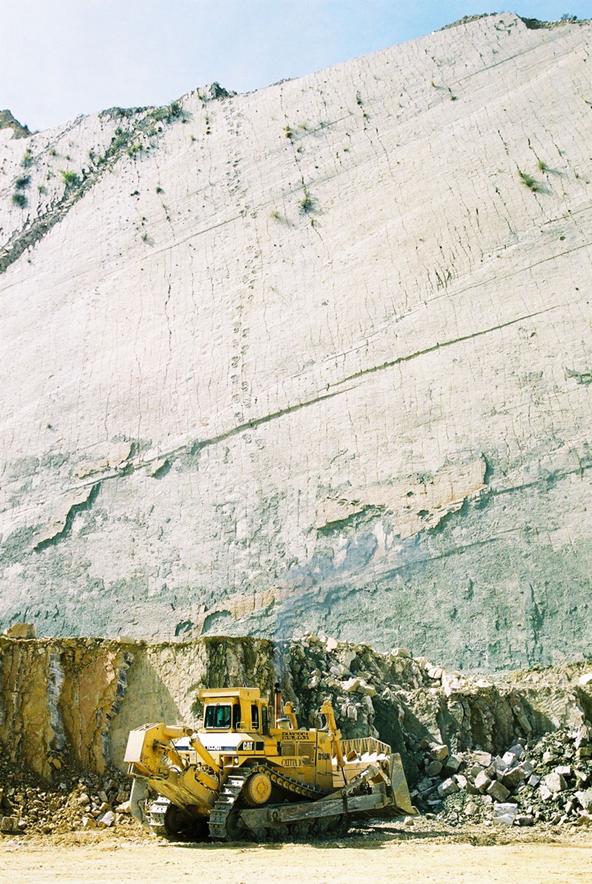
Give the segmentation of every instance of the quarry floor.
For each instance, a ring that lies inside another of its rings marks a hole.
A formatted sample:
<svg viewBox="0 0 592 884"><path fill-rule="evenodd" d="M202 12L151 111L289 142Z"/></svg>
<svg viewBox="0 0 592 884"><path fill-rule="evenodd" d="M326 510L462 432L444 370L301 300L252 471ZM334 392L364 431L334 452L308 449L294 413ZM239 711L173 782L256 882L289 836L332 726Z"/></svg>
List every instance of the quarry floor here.
<svg viewBox="0 0 592 884"><path fill-rule="evenodd" d="M75 833L64 836L0 839L0 880L18 884L25 882L108 882L112 884L119 882L159 882L183 880L252 884L264 882L304 882L308 884L370 881L374 884L399 881L414 882L502 882L506 884L517 882L589 882L592 878L592 833L588 831L494 830L474 825L459 831L435 822L424 821L410 829L393 823L357 831L347 836L315 842L258 845L244 844L174 844L152 837L118 836L109 832Z"/></svg>

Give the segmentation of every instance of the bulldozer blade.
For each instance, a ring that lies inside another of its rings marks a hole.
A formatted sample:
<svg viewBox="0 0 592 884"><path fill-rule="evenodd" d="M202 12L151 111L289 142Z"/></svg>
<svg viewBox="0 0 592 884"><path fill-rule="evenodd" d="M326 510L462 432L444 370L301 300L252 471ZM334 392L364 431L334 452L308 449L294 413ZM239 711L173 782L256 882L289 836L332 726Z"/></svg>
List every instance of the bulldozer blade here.
<svg viewBox="0 0 592 884"><path fill-rule="evenodd" d="M418 811L412 804L407 782L404 771L400 755L397 752L390 755L390 772L391 788L396 809L399 813L407 815L417 815Z"/></svg>

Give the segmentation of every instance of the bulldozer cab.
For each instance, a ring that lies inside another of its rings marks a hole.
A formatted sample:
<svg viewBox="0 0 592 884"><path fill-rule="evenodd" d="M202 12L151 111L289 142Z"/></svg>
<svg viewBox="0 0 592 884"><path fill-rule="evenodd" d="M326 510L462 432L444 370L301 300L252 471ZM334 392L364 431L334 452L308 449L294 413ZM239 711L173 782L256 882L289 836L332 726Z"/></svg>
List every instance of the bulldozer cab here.
<svg viewBox="0 0 592 884"><path fill-rule="evenodd" d="M258 688L237 688L233 689L203 689L198 692L198 696L204 705L204 730L211 733L230 732L245 732L263 734L267 734L269 730L269 716L267 703L262 699Z"/></svg>

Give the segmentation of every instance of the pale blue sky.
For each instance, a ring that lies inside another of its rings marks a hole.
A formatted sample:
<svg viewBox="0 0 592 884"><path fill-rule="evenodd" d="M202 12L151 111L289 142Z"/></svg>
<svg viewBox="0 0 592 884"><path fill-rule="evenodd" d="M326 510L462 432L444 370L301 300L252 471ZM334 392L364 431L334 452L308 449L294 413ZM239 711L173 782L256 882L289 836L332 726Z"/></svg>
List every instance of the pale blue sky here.
<svg viewBox="0 0 592 884"><path fill-rule="evenodd" d="M58 124L80 114L115 105L128 106L165 103L198 86L216 80L229 89L244 91L259 88L282 78L295 77L430 32L465 15L498 10L484 2L436 2L432 0L405 3L394 0L0 0L0 108L9 107L18 118L36 130ZM524 0L514 8L522 16L556 20L566 12L582 18L592 16L592 1L533 2Z"/></svg>

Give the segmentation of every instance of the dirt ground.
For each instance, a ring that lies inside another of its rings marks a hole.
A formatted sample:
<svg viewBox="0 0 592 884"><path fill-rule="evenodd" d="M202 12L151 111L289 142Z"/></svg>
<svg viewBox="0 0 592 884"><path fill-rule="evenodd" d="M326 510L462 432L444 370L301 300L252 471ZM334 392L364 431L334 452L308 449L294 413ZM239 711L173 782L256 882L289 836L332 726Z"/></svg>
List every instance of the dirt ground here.
<svg viewBox="0 0 592 884"><path fill-rule="evenodd" d="M461 831L442 826L383 824L342 837L315 842L259 845L243 844L172 844L157 838L97 832L38 838L0 838L0 881L15 884L23 882L82 882L86 883L151 882L191 881L236 884L302 882L306 884L380 882L463 882L499 882L503 884L555 882L592 882L592 832L571 830L568 834L556 831L487 830L482 827L467 827Z"/></svg>

